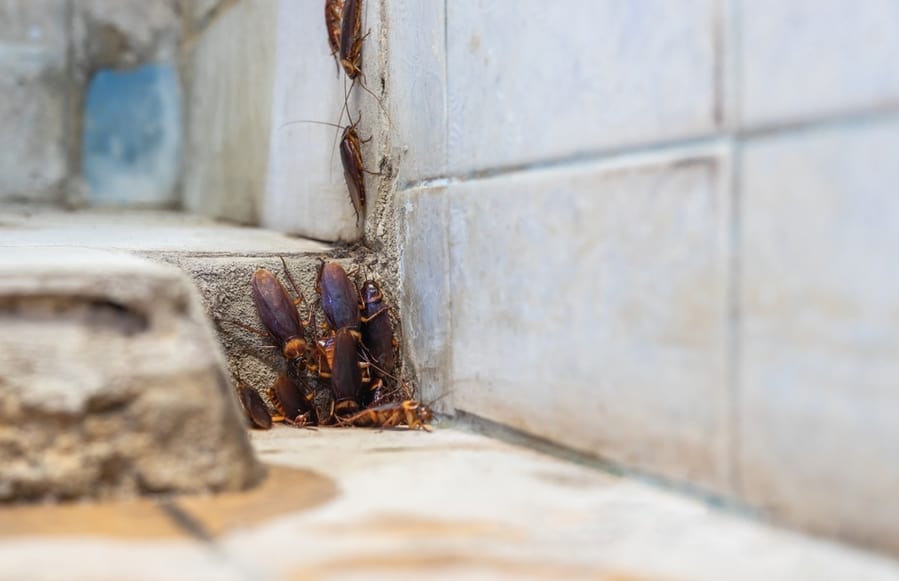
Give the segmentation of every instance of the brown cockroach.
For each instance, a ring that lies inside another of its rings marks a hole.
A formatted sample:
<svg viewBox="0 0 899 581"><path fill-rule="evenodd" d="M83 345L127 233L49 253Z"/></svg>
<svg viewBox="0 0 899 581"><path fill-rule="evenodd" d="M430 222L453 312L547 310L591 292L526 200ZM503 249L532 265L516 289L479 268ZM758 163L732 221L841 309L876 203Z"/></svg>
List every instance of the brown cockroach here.
<svg viewBox="0 0 899 581"><path fill-rule="evenodd" d="M367 35L362 36L362 0L346 0L343 8L339 44L339 60L347 76L354 81L361 73L361 62L363 41Z"/></svg>
<svg viewBox="0 0 899 581"><path fill-rule="evenodd" d="M269 333L277 342L281 346L284 357L289 361L295 361L302 357L306 350L305 327L311 323L311 318L306 321L301 321L297 308L298 304L303 300L300 294L298 299L291 299L286 290L274 274L265 269L258 269L253 275L251 283L254 302L260 319Z"/></svg>
<svg viewBox="0 0 899 581"><path fill-rule="evenodd" d="M344 4L344 0L325 0L325 8L324 6L326 28L331 55L335 58L338 74L341 67L339 54L341 33L341 21L343 13Z"/></svg>
<svg viewBox="0 0 899 581"><path fill-rule="evenodd" d="M329 379L332 377L331 373L334 363L334 354L336 339L336 332L332 331L328 335L316 340L313 358L314 362L314 368L317 372L319 377ZM350 330L350 335L356 340L360 356L359 366L362 370L362 384L368 384L371 382L371 368L370 357L360 344L361 340L361 333L354 330Z"/></svg>
<svg viewBox="0 0 899 581"><path fill-rule="evenodd" d="M350 118L351 124L346 126L329 122L310 120L297 120L283 123L281 128L294 124L313 124L331 126L343 131L339 146L340 158L349 197L352 204L358 226L360 218L364 218L366 205L366 190L364 180L365 174L381 177L382 173L370 171L365 168L361 150L361 145L370 142L371 137L364 140L360 138L356 129L361 120L361 117L354 122Z"/></svg>
<svg viewBox="0 0 899 581"><path fill-rule="evenodd" d="M309 315L306 320L301 320L297 309L299 304L306 301L288 272L283 256L281 260L286 274L298 298L292 299L284 287L274 274L266 269L261 268L254 272L251 279L252 294L257 313L267 332L263 332L239 321L225 320L254 334L273 338L287 361L302 368L304 354L307 349L305 334L306 327L313 324L313 315Z"/></svg>
<svg viewBox="0 0 899 581"><path fill-rule="evenodd" d="M271 421L286 421L291 424L304 426L317 421L314 403L314 393L308 389L300 390L288 376L282 373L276 379L271 388L271 399L280 417L273 417Z"/></svg>
<svg viewBox="0 0 899 581"><path fill-rule="evenodd" d="M266 430L271 429L273 420L269 411L266 405L259 394L253 389L239 382L237 388L239 399L245 412L253 427Z"/></svg>
<svg viewBox="0 0 899 581"><path fill-rule="evenodd" d="M371 32L362 33L362 25L363 9L362 0L346 0L341 22L339 60L347 76L353 82L346 94L348 95L352 92L352 88L357 84L366 92L375 99L379 107L387 116L389 123L389 115L380 98L366 86L362 69L362 48L365 40Z"/></svg>
<svg viewBox="0 0 899 581"><path fill-rule="evenodd" d="M373 358L374 374L379 378L383 378L391 372L395 364L396 349L398 344L394 336L393 327L390 317L388 305L384 301L383 294L378 284L373 280L367 280L362 285L361 296L362 304L361 327L363 343Z"/></svg>
<svg viewBox="0 0 899 581"><path fill-rule="evenodd" d="M376 427L385 428L406 426L410 429L422 429L426 431L432 431L428 423L434 418L430 407L415 400L405 400L405 401L386 404L366 409L354 414L338 419L338 424L365 427Z"/></svg>
<svg viewBox="0 0 899 581"><path fill-rule="evenodd" d="M358 331L360 324L360 299L358 290L356 286L339 263L331 261L332 262L322 262L319 268L314 289L319 293L322 309L328 322L332 329L349 328Z"/></svg>
<svg viewBox="0 0 899 581"><path fill-rule="evenodd" d="M361 149L361 141L355 128L361 118L346 128L340 143L340 154L345 180L354 209L358 226L359 219L365 215L366 197L364 178L364 173L372 173L365 170Z"/></svg>
<svg viewBox="0 0 899 581"><path fill-rule="evenodd" d="M359 410L359 399L362 389L362 370L364 365L360 360L357 347L358 339L350 328L342 328L337 330L334 336L333 357L330 367L331 385L335 403L334 411L338 416L352 414Z"/></svg>

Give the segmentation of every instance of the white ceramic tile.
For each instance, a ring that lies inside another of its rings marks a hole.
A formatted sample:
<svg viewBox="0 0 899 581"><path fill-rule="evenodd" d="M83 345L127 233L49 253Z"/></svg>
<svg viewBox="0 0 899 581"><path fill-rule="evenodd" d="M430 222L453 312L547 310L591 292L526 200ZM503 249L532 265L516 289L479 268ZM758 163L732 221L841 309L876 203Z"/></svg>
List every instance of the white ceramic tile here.
<svg viewBox="0 0 899 581"><path fill-rule="evenodd" d="M742 161L743 347L740 382L742 395L741 430L741 472L745 497L775 514L826 533L840 535L894 550L899 549L899 504L895 503L899 482L899 274L896 267L899 248L899 172L895 152L899 150L899 119L888 123L856 125L754 141L747 145Z"/></svg>
<svg viewBox="0 0 899 581"><path fill-rule="evenodd" d="M448 232L447 213L448 199L445 188L411 190L398 194L395 202L399 236L402 249L400 268L402 284L401 302L404 339L408 354L418 376L422 399L427 402L435 400L447 392L450 339L449 266L447 239ZM440 400L445 406L450 401Z"/></svg>
<svg viewBox="0 0 899 581"><path fill-rule="evenodd" d="M595 150L709 133L715 129L715 43L715 0L687 0L675 3L659 0L636 3L626 0L586 0L563 2L524 0L512 3L495 0L455 0L447 3L449 167L452 174L527 163Z"/></svg>
<svg viewBox="0 0 899 581"><path fill-rule="evenodd" d="M862 2L847 0L737 0L739 4L742 83L741 97L742 121L745 126L768 125L843 112L899 103L899 67L895 64L899 53L899 4L893 0L869 0Z"/></svg>
<svg viewBox="0 0 899 581"><path fill-rule="evenodd" d="M442 176L446 173L446 104L445 8L442 2L423 2L419 0L392 0L388 3L389 17L389 42L390 111L394 151L397 153L400 183Z"/></svg>
<svg viewBox="0 0 899 581"><path fill-rule="evenodd" d="M725 357L727 196L720 186L720 160L712 151L683 157L636 160L626 163L569 167L450 186L450 235L452 335L451 387L457 408L647 471L716 488L725 487L726 417Z"/></svg>

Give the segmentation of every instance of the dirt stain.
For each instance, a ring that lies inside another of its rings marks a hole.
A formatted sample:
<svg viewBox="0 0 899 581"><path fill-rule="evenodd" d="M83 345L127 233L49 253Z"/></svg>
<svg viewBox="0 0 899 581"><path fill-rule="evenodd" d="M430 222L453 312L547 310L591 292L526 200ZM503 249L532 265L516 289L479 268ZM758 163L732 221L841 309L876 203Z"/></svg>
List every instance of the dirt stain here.
<svg viewBox="0 0 899 581"><path fill-rule="evenodd" d="M178 507L199 521L211 535L218 535L233 529L251 526L276 517L307 510L325 504L337 496L338 488L332 479L307 469L295 469L270 465L268 477L261 485L247 492L235 493L225 493L203 497L182 497L177 500Z"/></svg>
<svg viewBox="0 0 899 581"><path fill-rule="evenodd" d="M106 502L94 504L68 504L37 506L33 505L0 509L0 537L11 537L20 538L29 536L52 537L77 536L111 537L123 540L189 537L189 535L160 510L153 499L137 499L137 500Z"/></svg>
<svg viewBox="0 0 899 581"><path fill-rule="evenodd" d="M524 530L500 523L476 520L442 520L399 514L384 513L362 521L319 526L317 530L327 534L359 534L377 537L383 536L418 539L427 538L455 538L488 537L507 540L523 540L527 536Z"/></svg>
<svg viewBox="0 0 899 581"><path fill-rule="evenodd" d="M16 506L0 508L0 537L109 537L121 540L138 539L151 539L192 538L197 536L171 515L171 511L163 510L160 501L150 498L90 503ZM179 496L165 501L193 519L210 535L215 536L232 529L254 525L280 515L307 510L330 501L337 495L337 487L333 480L310 470L269 466L267 478L257 487L249 491L198 496Z"/></svg>
<svg viewBox="0 0 899 581"><path fill-rule="evenodd" d="M308 579L325 579L356 574L375 576L416 574L423 578L433 577L438 574L487 574L497 577L523 579L553 579L611 581L654 581L658 579L622 572L616 572L586 566L519 559L511 559L496 556L451 552L426 554L382 554L362 555L350 558L313 564L286 577L294 581L304 581Z"/></svg>

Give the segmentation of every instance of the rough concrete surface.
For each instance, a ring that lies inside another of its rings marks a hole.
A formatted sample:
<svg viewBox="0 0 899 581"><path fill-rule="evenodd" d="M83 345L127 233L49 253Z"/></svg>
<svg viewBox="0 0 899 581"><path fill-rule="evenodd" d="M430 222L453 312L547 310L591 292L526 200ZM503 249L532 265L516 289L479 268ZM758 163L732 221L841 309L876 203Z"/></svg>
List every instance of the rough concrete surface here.
<svg viewBox="0 0 899 581"><path fill-rule="evenodd" d="M252 299L250 283L252 275L258 268L265 268L273 272L292 295L292 289L279 257L210 257L178 256L169 254L155 257L176 265L188 274L199 288L229 359L229 366L233 377L256 389L268 403L272 403L269 389L278 374L286 370L285 361L272 339L251 333L227 321L237 321L264 332ZM325 321L314 286L318 268L323 259L337 260L360 284L364 278L373 277L384 285L388 300L392 305L393 287L381 274L384 269L373 254L348 253L339 249L326 254L284 255L289 271L308 304L299 306L301 318L305 318L309 308L314 313L316 323ZM328 403L329 383L325 380L313 380L313 386L319 393L318 400L323 412ZM307 329L307 341L312 341L319 329Z"/></svg>
<svg viewBox="0 0 899 581"><path fill-rule="evenodd" d="M131 256L81 248L0 248L0 318L4 331L0 337L0 439L0 499L99 497L126 493L242 489L257 482L262 475L246 439L230 387L222 371L223 360L194 289L177 270Z"/></svg>

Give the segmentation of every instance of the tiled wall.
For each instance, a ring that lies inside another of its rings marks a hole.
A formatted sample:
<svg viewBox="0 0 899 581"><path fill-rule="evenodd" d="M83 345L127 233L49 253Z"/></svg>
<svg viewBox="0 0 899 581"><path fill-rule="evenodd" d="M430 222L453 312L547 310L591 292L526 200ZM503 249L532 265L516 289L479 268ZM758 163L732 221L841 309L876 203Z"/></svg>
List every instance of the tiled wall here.
<svg viewBox="0 0 899 581"><path fill-rule="evenodd" d="M784 522L899 552L899 273L899 9L896 2L708 0L682 2L607 0L558 3L524 0L511 9L501 0L454 0L445 4L387 0L392 114L398 147L406 148L396 202L403 250L404 332L428 400L449 393L440 403L642 471L743 502Z"/></svg>

